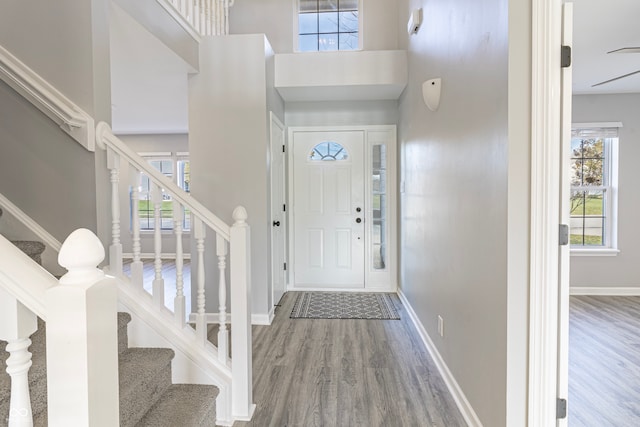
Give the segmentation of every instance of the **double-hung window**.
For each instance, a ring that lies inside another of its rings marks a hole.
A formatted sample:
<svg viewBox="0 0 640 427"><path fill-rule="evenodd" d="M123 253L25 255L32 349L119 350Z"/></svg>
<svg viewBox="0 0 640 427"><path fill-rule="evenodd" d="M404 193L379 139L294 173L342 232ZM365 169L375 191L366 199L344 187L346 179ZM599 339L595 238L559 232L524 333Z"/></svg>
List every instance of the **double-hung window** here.
<svg viewBox="0 0 640 427"><path fill-rule="evenodd" d="M301 52L348 50L359 50L361 41L359 36L360 20L359 6L360 0L297 0L298 7L297 20L297 50Z"/></svg>
<svg viewBox="0 0 640 427"><path fill-rule="evenodd" d="M571 189L570 194L570 241L573 253L615 252L617 244L617 191L618 159L618 129L621 123L595 123L593 124L574 124L572 130L570 168Z"/></svg>
<svg viewBox="0 0 640 427"><path fill-rule="evenodd" d="M165 153L140 153L149 163L152 166L187 192L189 192L190 180L190 168L189 164L188 153L169 152ZM151 196L151 188L152 183L146 175L142 172L141 181L141 190L138 203L138 215L140 223L140 230L154 230L155 224L154 205ZM160 212L160 222L162 230L173 230L173 201L169 194L163 193ZM190 218L189 211L186 209L183 222L183 230L190 230Z"/></svg>

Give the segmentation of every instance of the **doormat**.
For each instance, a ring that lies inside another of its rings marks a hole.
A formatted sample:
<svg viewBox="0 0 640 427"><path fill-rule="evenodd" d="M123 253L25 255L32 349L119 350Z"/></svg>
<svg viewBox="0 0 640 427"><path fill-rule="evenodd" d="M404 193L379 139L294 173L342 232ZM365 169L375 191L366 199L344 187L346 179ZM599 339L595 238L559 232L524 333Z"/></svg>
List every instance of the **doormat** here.
<svg viewBox="0 0 640 427"><path fill-rule="evenodd" d="M335 292L301 292L297 296L290 318L327 319L368 319L399 320L400 318L389 294L379 293Z"/></svg>

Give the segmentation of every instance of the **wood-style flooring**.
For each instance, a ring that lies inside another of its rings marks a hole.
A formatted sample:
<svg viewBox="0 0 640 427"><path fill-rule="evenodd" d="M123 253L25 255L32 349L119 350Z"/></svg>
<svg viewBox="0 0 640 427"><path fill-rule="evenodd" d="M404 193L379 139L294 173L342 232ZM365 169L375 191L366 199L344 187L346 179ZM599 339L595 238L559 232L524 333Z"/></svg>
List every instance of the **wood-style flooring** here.
<svg viewBox="0 0 640 427"><path fill-rule="evenodd" d="M251 422L236 422L233 426L308 427L403 427L451 427L467 426L453 399L398 298L393 298L402 320L326 320L289 318L296 294L290 291L283 298L271 326L253 326L253 370L254 398L257 408Z"/></svg>
<svg viewBox="0 0 640 427"><path fill-rule="evenodd" d="M640 297L608 296L572 296L570 300L569 357L569 394L568 398L569 412L568 427L625 427L640 426Z"/></svg>

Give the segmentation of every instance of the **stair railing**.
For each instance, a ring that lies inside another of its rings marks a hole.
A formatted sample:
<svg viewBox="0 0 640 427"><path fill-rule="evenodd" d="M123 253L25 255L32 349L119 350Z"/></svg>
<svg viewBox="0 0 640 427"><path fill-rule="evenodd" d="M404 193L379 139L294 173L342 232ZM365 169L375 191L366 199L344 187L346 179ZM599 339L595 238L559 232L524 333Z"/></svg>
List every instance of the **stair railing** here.
<svg viewBox="0 0 640 427"><path fill-rule="evenodd" d="M185 209L191 212L192 237L195 241L197 264L196 279L197 291L195 314L195 338L198 345L205 348L212 347L216 350L218 363L229 371L231 378L231 414L236 419L250 419L254 406L252 400L252 368L250 294L251 279L249 254L250 246L250 230L245 209L240 205L233 212L234 225L229 226L131 149L113 134L108 124L101 122L96 129L96 142L98 147L106 151L111 187L111 244L109 248L109 273L123 276L123 252L121 240L119 176L122 168L126 166L130 170L132 194L132 257L130 282L136 289L143 290L143 264L141 258L140 231L138 204L142 172L149 178L154 215L154 277L152 287L152 302L156 310L166 312L162 266L161 209L164 195L172 198L174 234L176 243L175 265L176 269L176 293L174 297L173 324L184 331L186 324L185 299L183 280L183 268L182 227ZM218 271L218 322L217 349L207 339L207 321L205 293L207 285L205 274L205 240L209 232L215 239ZM230 292L231 311L230 316L226 306L228 288ZM231 317L231 340L229 341L228 316ZM231 282L227 284L227 268ZM230 357L229 348L233 357L233 364Z"/></svg>
<svg viewBox="0 0 640 427"><path fill-rule="evenodd" d="M225 35L229 33L229 8L233 6L235 0L159 0L157 1L171 13L176 13L201 36L214 35Z"/></svg>
<svg viewBox="0 0 640 427"><path fill-rule="evenodd" d="M11 378L10 408L5 425L12 427L33 426L33 417L29 388L28 373L31 366L30 337L37 329L37 316L47 323L46 342L48 426L90 425L90 420L98 419L106 425L119 425L117 335L117 288L114 278L108 278L96 267L104 258L104 250L98 238L89 230L80 229L73 232L63 244L59 254L59 263L69 271L59 281L17 248L4 237L0 237L0 339L7 341L7 372Z"/></svg>

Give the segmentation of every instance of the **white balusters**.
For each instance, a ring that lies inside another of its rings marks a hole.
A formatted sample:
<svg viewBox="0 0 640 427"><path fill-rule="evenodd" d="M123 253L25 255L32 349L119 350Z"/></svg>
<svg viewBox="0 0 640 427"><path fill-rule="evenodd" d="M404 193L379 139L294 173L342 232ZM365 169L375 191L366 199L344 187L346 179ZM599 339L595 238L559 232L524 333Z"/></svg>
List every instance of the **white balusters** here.
<svg viewBox="0 0 640 427"><path fill-rule="evenodd" d="M194 216L192 227L194 232L194 236L196 240L197 260L197 296L196 301L197 305L196 318L196 332L199 342L204 345L207 340L207 328L205 306L205 279L204 256L204 243L206 235L205 225L203 224L202 220Z"/></svg>
<svg viewBox="0 0 640 427"><path fill-rule="evenodd" d="M141 174L139 170L132 165L130 169L132 193L132 242L133 260L131 264L131 280L134 285L142 290L143 284L143 265L140 254L141 250L140 235L140 226L139 205L141 189Z"/></svg>
<svg viewBox="0 0 640 427"><path fill-rule="evenodd" d="M231 313L232 319L231 338L233 362L232 367L233 388L232 393L232 409L234 416L246 418L251 416L253 410L252 391L251 311L251 302L250 298L251 292L250 230L247 220L247 213L243 206L238 206L233 213L234 224L231 228L230 234L231 302L232 309Z"/></svg>
<svg viewBox="0 0 640 427"><path fill-rule="evenodd" d="M10 354L6 362L7 366L6 371L11 378L10 413L7 421L9 427L29 426L33 425L28 379L28 372L31 365L31 353L27 350L31 343L29 337L37 328L37 319L35 315L0 287L0 339L7 341L6 351Z"/></svg>
<svg viewBox="0 0 640 427"><path fill-rule="evenodd" d="M47 372L48 422L50 426L93 426L97 419L101 425L119 425L117 326L117 298L116 279L106 278L102 270L95 267L104 259L104 249L95 234L85 228L74 231L65 241L59 253L58 262L69 271L60 280L60 285L49 288L46 293L47 309L46 354Z"/></svg>
<svg viewBox="0 0 640 427"><path fill-rule="evenodd" d="M182 233L184 217L184 210L182 205L175 199L173 202L173 211L174 231L176 239L176 256L175 260L176 270L176 295L174 301L174 315L176 323L178 327L183 327L185 323L185 300L184 291L183 268L183 256Z"/></svg>
<svg viewBox="0 0 640 427"><path fill-rule="evenodd" d="M218 355L220 362L226 364L228 355L228 345L229 335L227 327L227 319L226 302L227 298L226 269L227 245L227 241L218 234L216 237L216 250L218 259L219 279L218 288L219 286L219 320L218 343Z"/></svg>
<svg viewBox="0 0 640 427"><path fill-rule="evenodd" d="M154 278L152 288L152 295L154 304L159 308L164 307L164 282L162 274L162 257L161 259L162 241L161 229L162 223L161 210L163 197L162 196L162 190L157 184L152 184L151 197L154 208Z"/></svg>
<svg viewBox="0 0 640 427"><path fill-rule="evenodd" d="M110 272L115 275L122 275L122 245L120 239L120 214L119 191L119 179L120 159L119 155L108 148L107 153L107 167L110 171L111 195L112 234L112 242L109 251Z"/></svg>

